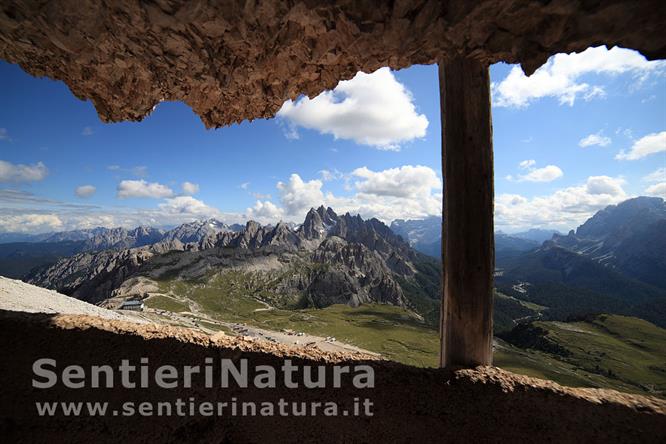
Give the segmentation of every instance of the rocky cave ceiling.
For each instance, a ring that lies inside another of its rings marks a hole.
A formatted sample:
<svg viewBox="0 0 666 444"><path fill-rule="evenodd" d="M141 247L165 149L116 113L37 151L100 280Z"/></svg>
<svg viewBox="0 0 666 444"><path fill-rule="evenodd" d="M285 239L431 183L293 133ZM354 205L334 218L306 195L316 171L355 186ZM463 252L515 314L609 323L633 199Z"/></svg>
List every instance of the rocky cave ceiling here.
<svg viewBox="0 0 666 444"><path fill-rule="evenodd" d="M501 61L521 64L526 73L532 73L554 53L579 51L602 44L637 49L649 59L666 58L666 0L414 0L378 1L367 0L237 1L187 1L1 0L0 5L0 58L21 66L28 73L64 81L78 98L91 100L103 121L142 120L160 101L182 101L189 105L209 128L245 120L274 116L284 101L302 94L312 97L361 71L371 72L385 65L397 70L415 64L428 64L464 54L489 64Z"/></svg>

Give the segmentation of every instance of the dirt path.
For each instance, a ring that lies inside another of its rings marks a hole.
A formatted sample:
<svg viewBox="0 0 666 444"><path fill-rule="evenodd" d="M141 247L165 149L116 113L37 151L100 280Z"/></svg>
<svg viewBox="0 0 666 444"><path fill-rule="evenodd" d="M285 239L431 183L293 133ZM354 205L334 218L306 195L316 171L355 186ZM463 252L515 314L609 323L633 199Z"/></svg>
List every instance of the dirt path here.
<svg viewBox="0 0 666 444"><path fill-rule="evenodd" d="M323 351L338 352L359 352L379 357L379 354L329 338L307 334L302 332L290 332L269 330L241 323L221 321L197 311L198 304L188 300L192 311L179 313L170 312L148 308L142 314L147 317L160 319L162 322L166 319L173 324L201 330L210 335L219 331L202 324L204 322L218 326L223 330L231 331L237 335L258 340L306 348L315 347Z"/></svg>
<svg viewBox="0 0 666 444"><path fill-rule="evenodd" d="M0 310L16 311L33 313L90 315L113 320L119 320L137 323L153 323L180 326L199 330L207 334L214 334L222 330L255 340L306 348L317 348L322 351L337 352L359 352L375 356L380 355L348 344L318 336L303 334L272 331L237 323L220 321L205 314L199 304L188 298L175 298L190 305L191 312L176 313L163 310L148 308L141 312L107 309L49 290L0 276ZM220 328L215 329L203 324L203 322ZM269 305L264 303L267 311L273 308Z"/></svg>
<svg viewBox="0 0 666 444"><path fill-rule="evenodd" d="M323 351L340 352L360 352L378 357L382 355L364 349L329 338L307 334L303 332L283 332L265 329L241 323L222 321L207 315L200 304L191 298L178 295L169 292L163 296L172 298L189 306L190 311L181 313L167 312L163 310L147 309L143 313L153 313L159 317L166 317L177 325L186 326L192 328L197 328L209 334L217 332L200 323L200 321L219 326L238 335L292 346L305 347L315 347ZM266 302L258 299L254 301L261 303L265 308L255 308L254 312L275 310L275 308Z"/></svg>

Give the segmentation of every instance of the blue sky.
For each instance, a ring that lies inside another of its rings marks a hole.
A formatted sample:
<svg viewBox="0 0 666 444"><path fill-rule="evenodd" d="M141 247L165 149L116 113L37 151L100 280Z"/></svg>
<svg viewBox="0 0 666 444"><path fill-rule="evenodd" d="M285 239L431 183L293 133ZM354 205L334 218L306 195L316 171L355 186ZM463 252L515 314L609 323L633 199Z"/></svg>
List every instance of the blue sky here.
<svg viewBox="0 0 666 444"><path fill-rule="evenodd" d="M143 122L101 123L91 103L75 98L63 82L33 78L14 65L0 62L0 103L0 231L48 231L98 226L172 225L201 217L216 217L231 222L254 218L266 223L282 219L300 221L309 207L324 203L340 211L360 212L365 217L375 216L389 223L394 218L417 218L439 213L441 197L440 130L437 72L436 66L416 66L393 73L386 69L358 77L313 100L303 99L285 105L276 119L260 120L207 131L196 115L183 103L161 103ZM496 221L498 229L511 232L533 226L571 229L602 207L640 194L666 196L666 62L648 62L634 51L601 48L574 55L558 55L527 79L517 67L500 64L491 67L496 185Z"/></svg>

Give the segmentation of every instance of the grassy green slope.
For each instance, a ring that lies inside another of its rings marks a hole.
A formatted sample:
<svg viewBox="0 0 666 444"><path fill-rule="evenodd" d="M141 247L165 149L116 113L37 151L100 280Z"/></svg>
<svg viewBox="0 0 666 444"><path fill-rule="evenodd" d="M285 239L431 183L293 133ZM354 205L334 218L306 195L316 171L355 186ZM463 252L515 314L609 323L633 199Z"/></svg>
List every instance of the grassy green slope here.
<svg viewBox="0 0 666 444"><path fill-rule="evenodd" d="M160 283L162 292L176 297L180 302L189 301L189 307L222 321L243 323L271 330L291 329L321 336L334 336L339 340L378 353L389 359L416 366L436 366L438 361L439 337L437 329L414 313L396 306L372 304L354 308L343 305L335 305L322 309L268 309L264 301L276 296L256 292L254 288L248 288L242 273L231 272L219 275L205 283L168 280ZM666 331L640 319L612 315L602 315L585 321L575 322L533 321L529 326L538 327L536 332L545 336L556 346L544 349L515 341L514 345L498 339L494 357L494 364L518 373L554 380L564 385L615 388L623 391L664 394L666 389L666 357L663 346L666 342ZM495 297L501 306L507 305L517 315L533 316L544 308L501 295ZM166 309L165 301L159 300L162 309Z"/></svg>
<svg viewBox="0 0 666 444"><path fill-rule="evenodd" d="M539 378L552 380L561 384L574 387L584 387L611 388L623 391L636 392L635 387L596 373L586 371L577 367L550 354L531 349L527 350L519 348L500 340L496 340L496 347L493 354L493 364L504 369L520 374Z"/></svg>
<svg viewBox="0 0 666 444"><path fill-rule="evenodd" d="M186 304L176 300L173 298L159 295L151 296L151 297L145 301L146 306L153 308L177 313L189 311L189 307Z"/></svg>
<svg viewBox="0 0 666 444"><path fill-rule="evenodd" d="M265 304L256 299L247 296L247 291L240 282L239 276L226 273L213 279L208 283L191 283L180 281L164 281L160 283L161 291L191 300L203 313L222 321L243 323L271 330L291 329L321 336L332 336L339 340L362 348L380 353L386 358L418 366L436 366L439 338L437 331L430 328L415 314L401 308L388 305L372 304L354 308L343 305L335 305L322 309L302 309L298 310L272 309L268 310Z"/></svg>
<svg viewBox="0 0 666 444"><path fill-rule="evenodd" d="M587 382L586 386L619 388L626 391L654 393L663 397L666 393L666 330L640 319L616 315L600 315L584 321L570 322L537 321L522 329L505 335L506 339L525 348L529 348L529 352L548 356L571 368L571 373L584 377ZM515 356L506 356L498 361L499 366L503 364L509 368L513 365L525 365Z"/></svg>

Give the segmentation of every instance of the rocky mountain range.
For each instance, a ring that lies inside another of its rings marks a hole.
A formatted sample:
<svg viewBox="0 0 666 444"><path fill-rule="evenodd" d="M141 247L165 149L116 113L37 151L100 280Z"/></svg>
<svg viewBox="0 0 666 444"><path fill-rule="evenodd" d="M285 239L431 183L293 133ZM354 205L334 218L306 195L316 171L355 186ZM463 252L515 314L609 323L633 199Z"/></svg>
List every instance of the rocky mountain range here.
<svg viewBox="0 0 666 444"><path fill-rule="evenodd" d="M557 319L584 314L605 312L636 316L666 327L666 204L662 198L637 197L601 210L579 227L565 235L556 234L538 248L511 256L497 256L496 285L501 291L524 300L549 307L549 315Z"/></svg>
<svg viewBox="0 0 666 444"><path fill-rule="evenodd" d="M60 260L51 266L39 269L26 278L28 282L91 302L98 302L127 291L127 281L138 276L159 280L167 277L191 280L202 279L229 269L260 273L264 282L263 290L279 297L279 301L271 300L274 304L322 307L337 303L356 305L366 302L382 302L408 307L410 302L398 280L412 281L419 272L416 264L429 259L414 250L388 227L377 219L366 220L349 214L339 216L330 207L309 210L302 225L295 227L282 223L272 226L249 221L241 231L211 223L205 228L201 225L183 226L164 234L155 243L131 248L84 252Z"/></svg>
<svg viewBox="0 0 666 444"><path fill-rule="evenodd" d="M244 227L238 224L228 225L215 219L208 219L186 223L169 230L143 226L130 229L120 227L112 228L101 227L35 235L23 235L16 233L4 233L0 238L0 275L21 279L38 266L53 264L59 259L79 253L109 250L120 251L126 249L153 245L154 251L164 251L183 248L183 244L196 243L222 232L240 232Z"/></svg>
<svg viewBox="0 0 666 444"><path fill-rule="evenodd" d="M601 210L576 229L565 235L553 230L534 229L510 234L495 232L496 268L495 284L500 292L514 299L547 307L537 316L558 320L604 312L637 316L666 327L666 203L659 197L637 197ZM396 220L390 227L421 252L438 257L440 253L441 235L441 221L437 217L420 220ZM528 315L513 307L504 307L509 303L507 299L495 298L496 314L510 312L527 319L537 314Z"/></svg>
<svg viewBox="0 0 666 444"><path fill-rule="evenodd" d="M638 197L606 208L598 212L576 230L572 230L566 235L556 235L544 245L544 248L562 248L584 256L597 263L631 277L666 289L666 201L657 197Z"/></svg>
<svg viewBox="0 0 666 444"><path fill-rule="evenodd" d="M120 227L110 228L102 227L41 234L0 233L0 244L15 243L42 243L81 242L80 252L89 251L100 251L108 249L114 249L118 250L149 245L162 241L170 241L177 240L184 243L197 242L208 236L227 231L241 231L244 227L238 224L228 225L215 219L211 219L195 221L181 225L169 230L144 226L128 229Z"/></svg>

